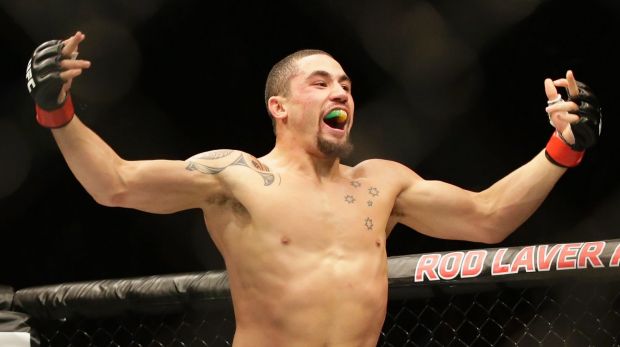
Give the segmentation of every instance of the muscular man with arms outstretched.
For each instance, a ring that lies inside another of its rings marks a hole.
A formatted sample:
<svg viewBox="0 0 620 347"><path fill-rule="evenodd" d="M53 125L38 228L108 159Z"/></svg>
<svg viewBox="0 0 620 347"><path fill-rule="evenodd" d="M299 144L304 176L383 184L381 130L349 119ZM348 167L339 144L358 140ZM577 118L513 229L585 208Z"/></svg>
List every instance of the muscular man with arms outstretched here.
<svg viewBox="0 0 620 347"><path fill-rule="evenodd" d="M386 239L396 224L401 223L429 236L489 243L500 242L527 219L539 206L566 169L579 163L585 149L594 143L599 134L600 109L596 100L586 86L577 82L570 71L561 80L544 80L550 121L556 129L548 145L530 161L483 191L474 193L443 182L423 179L407 167L391 161L371 159L352 167L341 164L339 159L350 151L349 135L354 119L354 104L350 80L339 63L324 51L308 50L296 52L275 65L268 76L265 94L266 105L274 124L276 143L271 152L259 158L237 150L221 149L198 154L184 161L159 160L125 161L75 116L68 91L72 80L91 65L88 61L71 59L85 36L79 32L65 41L49 41L38 47L28 65L27 78L28 87L37 105L37 122L50 128L72 172L97 202L103 205L131 208L154 213L170 213L187 209L201 208L209 232L226 263L236 319L234 347L368 347L376 345L385 316L387 300L387 268ZM564 87L570 96L568 101L561 100L556 87Z"/></svg>

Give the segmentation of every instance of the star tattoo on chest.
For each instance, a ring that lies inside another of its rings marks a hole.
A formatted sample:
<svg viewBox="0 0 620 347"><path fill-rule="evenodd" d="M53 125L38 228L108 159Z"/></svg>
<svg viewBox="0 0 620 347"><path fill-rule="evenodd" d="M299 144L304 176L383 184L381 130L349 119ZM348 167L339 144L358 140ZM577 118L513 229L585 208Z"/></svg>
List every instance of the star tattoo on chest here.
<svg viewBox="0 0 620 347"><path fill-rule="evenodd" d="M371 186L366 190L370 196L366 202L367 207L373 207L374 203L373 199L378 197L380 192L378 188L373 186ZM366 217L364 221L364 226L367 231L373 231L374 227L374 223L372 217ZM354 195L350 194L346 194L344 197L344 201L348 204L352 204L356 202ZM352 187L357 189L361 187L362 183L357 180L353 180L349 182Z"/></svg>
<svg viewBox="0 0 620 347"><path fill-rule="evenodd" d="M371 187L368 189L368 193L373 197L375 197L379 195L379 190L375 187Z"/></svg>

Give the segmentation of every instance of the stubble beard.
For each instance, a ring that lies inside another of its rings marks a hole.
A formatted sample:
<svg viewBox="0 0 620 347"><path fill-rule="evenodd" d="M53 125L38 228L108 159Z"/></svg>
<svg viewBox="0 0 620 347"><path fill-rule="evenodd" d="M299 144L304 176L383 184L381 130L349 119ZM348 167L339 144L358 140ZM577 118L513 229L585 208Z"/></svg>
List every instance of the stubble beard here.
<svg viewBox="0 0 620 347"><path fill-rule="evenodd" d="M352 151L354 147L350 140L348 135L345 142L334 142L327 140L319 135L317 138L317 145L320 152L329 157L340 158L342 159L348 157Z"/></svg>

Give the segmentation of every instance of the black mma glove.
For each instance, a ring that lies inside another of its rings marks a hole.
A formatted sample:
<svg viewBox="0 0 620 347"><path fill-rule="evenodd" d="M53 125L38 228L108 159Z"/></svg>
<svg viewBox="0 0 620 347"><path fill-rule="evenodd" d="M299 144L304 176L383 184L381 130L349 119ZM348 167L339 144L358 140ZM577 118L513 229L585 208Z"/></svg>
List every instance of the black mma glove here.
<svg viewBox="0 0 620 347"><path fill-rule="evenodd" d="M64 82L59 75L62 71L60 64L62 60L67 58L62 56L63 42L59 40L54 40L45 42L35 49L32 57L28 63L26 73L26 78L28 90L36 104L36 118L38 123L43 126L49 128L58 128L64 126L70 122L74 115L74 110L71 98L69 92L61 103L57 102Z"/></svg>
<svg viewBox="0 0 620 347"><path fill-rule="evenodd" d="M568 100L574 102L580 108L575 112L580 118L578 121L570 124L575 140L574 144L567 143L557 131L554 131L546 147L545 155L553 163L562 167L575 167L580 163L586 150L594 145L600 136L602 128L602 115L600 103L589 87L583 83L577 81L577 85L579 89L579 95L569 95Z"/></svg>
<svg viewBox="0 0 620 347"><path fill-rule="evenodd" d="M600 103L589 87L583 83L576 81L579 88L579 94L574 96L569 94L568 100L573 102L580 107L576 113L580 118L578 122L570 124L573 133L575 138L575 143L569 146L574 150L581 151L591 147L595 144L600 136L602 128L602 115Z"/></svg>

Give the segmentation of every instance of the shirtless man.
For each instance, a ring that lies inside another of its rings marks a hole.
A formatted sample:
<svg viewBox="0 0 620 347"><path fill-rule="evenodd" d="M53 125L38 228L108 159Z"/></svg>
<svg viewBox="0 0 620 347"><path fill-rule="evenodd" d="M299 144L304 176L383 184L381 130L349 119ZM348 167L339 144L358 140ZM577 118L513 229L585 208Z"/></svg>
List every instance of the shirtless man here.
<svg viewBox="0 0 620 347"><path fill-rule="evenodd" d="M373 159L351 167L340 164L340 157L351 149L348 139L354 118L354 103L351 93L351 82L338 62L323 51L300 51L282 60L270 72L265 93L266 104L274 123L277 143L271 152L259 158L237 150L214 150L196 155L184 161L159 160L127 161L119 157L110 147L75 116L68 92L72 80L91 65L89 61L69 59L86 36L79 32L67 40L46 42L36 50L27 70L27 83L37 106L37 122L50 129L72 172L97 202L103 205L131 208L154 213L166 213L195 208L202 209L208 230L226 263L236 318L235 347L368 347L376 345L385 316L388 292L386 239L395 225L401 223L432 237L491 243L499 243L533 213L568 167L578 165L585 148L593 144L599 133L600 112L595 97L568 72L563 80L545 80L550 120L557 130L546 147L530 161L484 191L471 192L446 183L424 179L408 168L395 162ZM556 100L559 96L556 87L566 87L575 102Z"/></svg>

